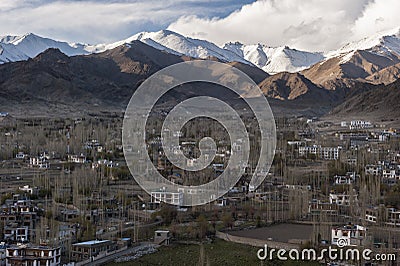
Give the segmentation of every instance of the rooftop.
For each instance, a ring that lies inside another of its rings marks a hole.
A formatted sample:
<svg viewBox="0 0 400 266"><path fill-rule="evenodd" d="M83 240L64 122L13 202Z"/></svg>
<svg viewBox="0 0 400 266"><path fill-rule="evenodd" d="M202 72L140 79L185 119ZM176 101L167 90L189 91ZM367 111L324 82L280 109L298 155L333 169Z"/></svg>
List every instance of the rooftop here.
<svg viewBox="0 0 400 266"><path fill-rule="evenodd" d="M89 240L91 241L87 241L73 244L74 245L93 245L102 243L111 242L110 240Z"/></svg>

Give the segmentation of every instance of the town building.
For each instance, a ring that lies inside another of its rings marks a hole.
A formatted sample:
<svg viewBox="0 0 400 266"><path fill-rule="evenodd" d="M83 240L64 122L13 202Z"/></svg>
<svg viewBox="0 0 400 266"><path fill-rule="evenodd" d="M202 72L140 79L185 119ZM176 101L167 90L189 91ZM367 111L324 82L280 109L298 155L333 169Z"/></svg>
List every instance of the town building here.
<svg viewBox="0 0 400 266"><path fill-rule="evenodd" d="M6 266L23 265L42 266L40 265L50 266L54 266L61 265L61 252L59 247L54 248L46 246L35 246L23 244L24 245L13 245L6 248Z"/></svg>
<svg viewBox="0 0 400 266"><path fill-rule="evenodd" d="M329 200L330 204L334 204L342 206L348 206L357 202L358 201L357 196L356 194L350 195L352 194L340 193L330 193L329 196Z"/></svg>
<svg viewBox="0 0 400 266"><path fill-rule="evenodd" d="M365 246L367 240L366 237L366 228L362 226L358 225L349 224L341 227L338 227L332 228L331 233L331 244L341 246L339 247L350 246L357 246L355 247Z"/></svg>
<svg viewBox="0 0 400 266"><path fill-rule="evenodd" d="M164 202L170 204L181 206L183 205L183 193L181 192L175 192L161 191L157 191L155 192L151 192L151 202L154 203L159 203Z"/></svg>
<svg viewBox="0 0 400 266"><path fill-rule="evenodd" d="M163 245L169 245L170 243L170 231L166 230L156 230L155 233L154 239L154 243L155 243L159 245L165 244Z"/></svg>
<svg viewBox="0 0 400 266"><path fill-rule="evenodd" d="M102 256L103 256L109 252L116 250L116 243L110 240L90 240L92 241L88 241L72 244L71 259L76 262L88 260L95 260L95 257Z"/></svg>
<svg viewBox="0 0 400 266"><path fill-rule="evenodd" d="M302 156L308 156L311 154L315 155L317 159L330 160L338 160L339 158L341 148L340 146L336 147L323 147L319 145L313 145L311 146L305 146L299 147L299 155Z"/></svg>

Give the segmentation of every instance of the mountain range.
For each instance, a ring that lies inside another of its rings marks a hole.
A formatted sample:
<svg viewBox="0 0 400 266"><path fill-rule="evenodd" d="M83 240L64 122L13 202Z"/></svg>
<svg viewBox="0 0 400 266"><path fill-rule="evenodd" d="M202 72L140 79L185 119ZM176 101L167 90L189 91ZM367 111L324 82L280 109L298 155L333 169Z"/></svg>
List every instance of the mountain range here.
<svg viewBox="0 0 400 266"><path fill-rule="evenodd" d="M257 82L265 95L269 98L273 109L277 113L310 114L322 115L330 112L339 113L336 108L340 106L354 106L356 99L378 87L383 88L398 80L400 71L400 31L397 29L387 33L375 35L345 45L337 50L324 53L301 51L284 46L280 47L270 47L264 44L249 45L233 42L219 46L208 41L190 38L168 30L156 32L143 32L121 41L109 44L99 44L93 45L63 42L41 37L31 33L20 36L0 36L0 103L4 108L12 104L19 106L20 110L35 106L39 110L48 105L55 110L71 109L85 111L80 106L87 108L106 107L123 110L134 90L144 79L161 68L179 62L197 59L210 59L228 63L242 70ZM352 109L346 108L348 114L352 114Z"/></svg>

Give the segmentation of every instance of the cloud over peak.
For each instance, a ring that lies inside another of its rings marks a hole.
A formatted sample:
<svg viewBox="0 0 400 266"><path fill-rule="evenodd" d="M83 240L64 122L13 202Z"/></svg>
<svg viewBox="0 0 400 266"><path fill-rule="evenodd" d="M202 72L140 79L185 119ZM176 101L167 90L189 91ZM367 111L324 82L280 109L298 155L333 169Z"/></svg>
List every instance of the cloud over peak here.
<svg viewBox="0 0 400 266"><path fill-rule="evenodd" d="M245 43L265 43L272 46L288 45L294 48L311 51L325 51L336 49L347 42L373 34L379 31L385 30L399 26L396 10L400 10L400 2L395 0L350 0L282 0L278 1L272 0L262 0L244 6L239 10L224 18L201 18L197 16L183 16L169 26L169 29L189 36L203 38L221 44L231 41L239 41Z"/></svg>

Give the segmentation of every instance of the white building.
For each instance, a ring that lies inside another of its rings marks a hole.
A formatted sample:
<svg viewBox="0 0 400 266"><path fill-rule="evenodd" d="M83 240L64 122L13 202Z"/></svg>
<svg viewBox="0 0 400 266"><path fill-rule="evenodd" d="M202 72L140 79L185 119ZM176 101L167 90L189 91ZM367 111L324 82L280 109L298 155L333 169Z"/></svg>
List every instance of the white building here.
<svg viewBox="0 0 400 266"><path fill-rule="evenodd" d="M86 156L85 156L82 154L78 155L68 155L68 161L71 162L76 163L80 163L82 164L86 162Z"/></svg>
<svg viewBox="0 0 400 266"><path fill-rule="evenodd" d="M362 226L358 225L353 225L349 224L341 227L337 227L332 229L331 232L332 233L331 238L331 244L341 246L339 247L348 246L357 246L355 247L364 246L366 243L366 228Z"/></svg>
<svg viewBox="0 0 400 266"><path fill-rule="evenodd" d="M388 179L400 179L400 175L397 173L395 169L390 169L392 170L383 170L382 177Z"/></svg>
<svg viewBox="0 0 400 266"><path fill-rule="evenodd" d="M334 184L336 185L340 185L351 184L355 182L357 176L355 172L347 172L345 176L341 176L337 175L334 176Z"/></svg>
<svg viewBox="0 0 400 266"><path fill-rule="evenodd" d="M332 205L333 204L344 206L348 206L357 202L358 200L357 196L356 194L352 195L343 193L341 194L336 194L330 193L329 196L329 201Z"/></svg>
<svg viewBox="0 0 400 266"><path fill-rule="evenodd" d="M44 169L46 169L50 167L50 163L49 163L47 158L42 156L38 157L31 157L30 159L30 163L29 163L31 167L36 167Z"/></svg>
<svg viewBox="0 0 400 266"><path fill-rule="evenodd" d="M36 195L37 194L39 190L38 187L31 187L28 185L26 185L22 187L17 188L21 191L27 192L28 193L32 195Z"/></svg>
<svg viewBox="0 0 400 266"><path fill-rule="evenodd" d="M310 154L315 154L317 158L327 160L338 160L341 148L340 146L336 147L322 147L319 145L311 145L313 146L309 146L299 147L299 155L302 156L307 156Z"/></svg>
<svg viewBox="0 0 400 266"><path fill-rule="evenodd" d="M183 205L183 193L181 192L175 192L161 191L157 191L155 192L151 192L151 202L154 203L159 203L164 202L170 204L181 206Z"/></svg>
<svg viewBox="0 0 400 266"><path fill-rule="evenodd" d="M355 120L351 121L350 122L349 129L361 129L372 128L373 126L369 121Z"/></svg>

